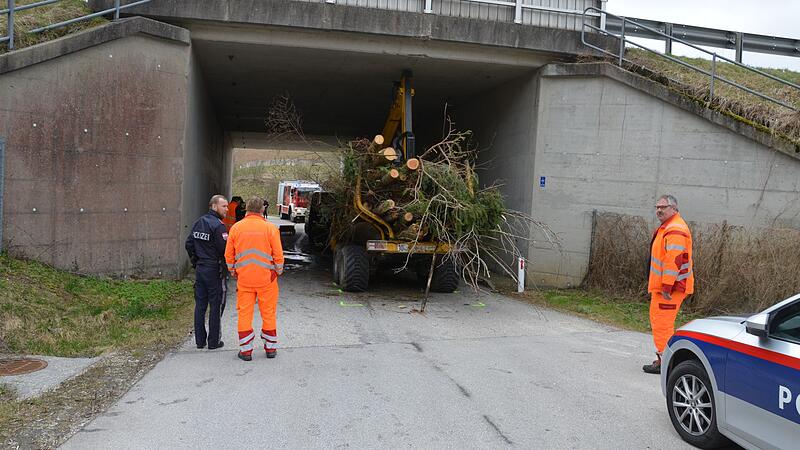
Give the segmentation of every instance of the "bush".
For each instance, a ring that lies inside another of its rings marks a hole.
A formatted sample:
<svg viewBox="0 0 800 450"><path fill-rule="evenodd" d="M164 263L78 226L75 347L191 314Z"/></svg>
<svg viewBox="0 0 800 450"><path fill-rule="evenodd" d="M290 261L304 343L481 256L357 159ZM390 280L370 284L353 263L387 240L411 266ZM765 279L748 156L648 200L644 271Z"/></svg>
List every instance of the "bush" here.
<svg viewBox="0 0 800 450"><path fill-rule="evenodd" d="M800 230L771 228L753 229L734 226L724 223L705 225L689 223L693 237L695 292L686 303L686 310L704 315L726 313L749 313L758 311L800 291ZM638 297L647 302L647 278L649 270L649 254L652 231L649 223L644 218L608 213L601 213L596 215L589 269L584 285L591 288L597 288L616 295Z"/></svg>

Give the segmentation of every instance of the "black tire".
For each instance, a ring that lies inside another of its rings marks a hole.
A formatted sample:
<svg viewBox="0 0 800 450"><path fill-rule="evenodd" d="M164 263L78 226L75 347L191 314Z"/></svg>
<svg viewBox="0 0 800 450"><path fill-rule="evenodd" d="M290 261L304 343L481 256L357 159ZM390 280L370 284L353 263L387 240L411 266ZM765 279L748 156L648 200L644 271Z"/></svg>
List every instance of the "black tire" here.
<svg viewBox="0 0 800 450"><path fill-rule="evenodd" d="M437 257L431 281L430 291L440 293L452 293L458 288L460 280L458 273L452 259L448 259L443 261ZM417 278L424 290L430 270L430 256L426 255L417 267Z"/></svg>
<svg viewBox="0 0 800 450"><path fill-rule="evenodd" d="M666 398L668 413L673 426L683 440L699 448L706 449L713 449L728 446L732 443L719 432L717 425L716 406L712 385L704 368L698 360L688 360L680 363L669 373L666 394ZM705 389L706 393L696 400L691 402L684 402L685 398L683 394L685 389L684 381L689 387L689 391L696 393ZM682 407L684 403L691 406ZM710 408L704 405L710 404Z"/></svg>
<svg viewBox="0 0 800 450"><path fill-rule="evenodd" d="M336 247L333 257L333 280L338 286L340 283L340 275L342 264L342 254L341 247Z"/></svg>
<svg viewBox="0 0 800 450"><path fill-rule="evenodd" d="M369 258L366 249L361 245L348 244L336 249L340 259L338 266L338 283L342 290L352 292L362 292L367 290L369 282Z"/></svg>
<svg viewBox="0 0 800 450"><path fill-rule="evenodd" d="M289 215L284 213L280 212L280 208L279 210L280 214L280 218L283 220L287 220L289 219Z"/></svg>

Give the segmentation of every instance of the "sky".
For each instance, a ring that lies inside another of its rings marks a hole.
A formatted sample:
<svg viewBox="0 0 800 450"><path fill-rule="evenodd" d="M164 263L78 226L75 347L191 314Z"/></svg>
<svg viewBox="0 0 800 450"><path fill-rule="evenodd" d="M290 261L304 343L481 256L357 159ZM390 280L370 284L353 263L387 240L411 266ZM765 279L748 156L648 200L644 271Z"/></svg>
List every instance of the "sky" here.
<svg viewBox="0 0 800 450"><path fill-rule="evenodd" d="M727 30L791 38L800 40L800 0L607 0L607 11L618 15ZM800 71L800 57L788 57L745 52L742 61L749 66L784 68ZM680 55L706 57L699 52L676 43L673 47L673 53ZM651 45L660 51L664 50L664 43L642 39L641 43ZM708 49L729 58L734 59L734 51L723 49Z"/></svg>

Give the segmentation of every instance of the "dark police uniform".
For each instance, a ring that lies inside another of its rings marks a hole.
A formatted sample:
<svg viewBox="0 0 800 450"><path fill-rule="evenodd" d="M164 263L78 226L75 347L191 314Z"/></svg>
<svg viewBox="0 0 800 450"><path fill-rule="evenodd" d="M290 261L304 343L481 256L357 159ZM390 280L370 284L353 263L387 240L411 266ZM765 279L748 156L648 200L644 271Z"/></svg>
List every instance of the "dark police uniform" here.
<svg viewBox="0 0 800 450"><path fill-rule="evenodd" d="M194 224L191 232L187 238L185 246L193 267L196 267L195 300L195 308L194 321L196 343L199 348L208 344L210 349L217 347L220 340L220 319L224 309L226 289L227 268L224 259L225 248L228 234L225 226L215 211L209 210L206 214L199 218ZM208 335L205 326L205 314L210 305Z"/></svg>

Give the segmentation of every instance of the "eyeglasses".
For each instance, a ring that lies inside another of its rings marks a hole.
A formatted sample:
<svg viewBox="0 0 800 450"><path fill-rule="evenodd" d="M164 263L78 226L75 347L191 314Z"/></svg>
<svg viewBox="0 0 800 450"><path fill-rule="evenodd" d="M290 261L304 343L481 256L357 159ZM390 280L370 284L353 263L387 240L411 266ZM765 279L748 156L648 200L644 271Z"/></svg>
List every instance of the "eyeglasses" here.
<svg viewBox="0 0 800 450"><path fill-rule="evenodd" d="M655 208L658 210L662 209L666 209L670 207L672 207L672 205L655 205Z"/></svg>

